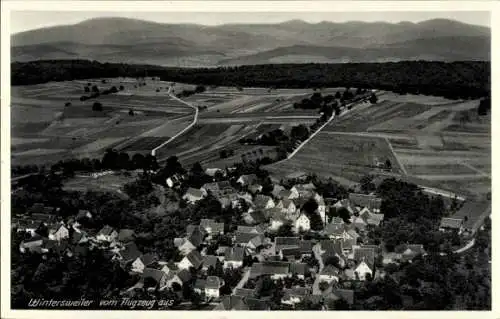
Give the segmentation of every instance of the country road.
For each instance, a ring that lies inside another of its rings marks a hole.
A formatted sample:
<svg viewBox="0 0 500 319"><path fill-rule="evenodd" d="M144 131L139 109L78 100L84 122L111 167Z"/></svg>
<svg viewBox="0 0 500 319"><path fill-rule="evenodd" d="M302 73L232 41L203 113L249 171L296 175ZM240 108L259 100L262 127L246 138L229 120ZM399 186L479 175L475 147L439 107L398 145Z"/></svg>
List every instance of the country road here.
<svg viewBox="0 0 500 319"><path fill-rule="evenodd" d="M193 122L187 126L182 130L172 137L151 151L151 155L154 156L156 155L156 151L174 140L179 136L183 134L191 128L197 123L199 114L199 111L197 107L191 104L180 99L173 94L171 92L172 88L170 85L168 92L169 96L173 99L190 107L194 109L195 110L195 114L193 120Z"/></svg>

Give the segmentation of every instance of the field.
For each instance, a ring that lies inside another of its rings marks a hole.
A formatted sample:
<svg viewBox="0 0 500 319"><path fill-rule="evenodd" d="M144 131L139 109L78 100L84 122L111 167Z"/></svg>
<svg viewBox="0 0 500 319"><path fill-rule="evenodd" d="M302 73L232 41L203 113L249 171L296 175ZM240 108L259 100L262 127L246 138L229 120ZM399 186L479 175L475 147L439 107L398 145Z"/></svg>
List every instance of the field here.
<svg viewBox="0 0 500 319"><path fill-rule="evenodd" d="M76 176L73 178L64 182L63 187L64 190L73 191L80 191L84 192L89 191L105 191L114 193L125 200L129 197L123 192L123 186L133 180L137 177L136 173L132 172L130 176L126 176L120 173L102 176L97 178L89 177Z"/></svg>
<svg viewBox="0 0 500 319"><path fill-rule="evenodd" d="M172 83L149 79L117 78L113 79L95 79L48 83L36 85L12 87L11 110L12 164L52 163L65 158L100 157L107 148L112 148L132 154L136 152L146 153L173 137L177 137L158 151L160 161L174 154L191 164L197 156L205 163L218 162L214 165L233 162L247 152L253 151L251 146L240 145L238 141L241 137L258 135L276 127L313 123L319 115L313 110L295 110L292 104L314 93L309 89L286 89L272 90L265 88L206 87L206 91L183 99L184 103L169 96L169 88ZM83 91L85 87L96 85L100 90L123 86L116 94L102 95L97 98L81 101L80 96L89 94ZM201 107L197 125L178 137L179 133L192 123L194 112L193 107ZM174 83L172 94L194 89L193 85ZM223 149L232 149L236 154L221 163L219 153ZM103 105L103 111L92 111L92 105L97 101ZM324 94L333 94L341 88L323 89Z"/></svg>
<svg viewBox="0 0 500 319"><path fill-rule="evenodd" d="M380 91L378 104L373 105L366 103L358 105L334 120L318 134L292 158L269 166L268 169L281 177L296 170L310 171L319 175L326 175L334 177L345 184L356 182L365 174L397 176L424 186L436 187L474 198L484 198L485 194L491 191L491 116L478 116L476 110L479 101L460 101L417 95L399 95ZM386 173L370 166L375 160L384 161L391 160L392 170Z"/></svg>

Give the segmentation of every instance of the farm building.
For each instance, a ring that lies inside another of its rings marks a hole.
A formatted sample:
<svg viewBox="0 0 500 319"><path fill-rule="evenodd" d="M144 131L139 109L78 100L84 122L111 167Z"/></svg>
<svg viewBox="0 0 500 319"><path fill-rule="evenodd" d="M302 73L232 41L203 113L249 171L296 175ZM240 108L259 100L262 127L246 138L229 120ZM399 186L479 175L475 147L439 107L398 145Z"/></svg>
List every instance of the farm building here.
<svg viewBox="0 0 500 319"><path fill-rule="evenodd" d="M201 190L193 188L190 187L186 192L184 196L182 198L190 203L194 203L200 200L205 197L205 192L204 192Z"/></svg>
<svg viewBox="0 0 500 319"><path fill-rule="evenodd" d="M356 193L350 193L349 196L349 200L354 206L362 208L367 208L371 210L372 212L376 213L380 212L380 208L381 206L382 200L373 195L368 195Z"/></svg>
<svg viewBox="0 0 500 319"><path fill-rule="evenodd" d="M459 235L460 234L462 233L463 229L464 219L462 218L446 218L446 217L441 219L441 222L439 228L440 231L457 231Z"/></svg>
<svg viewBox="0 0 500 319"><path fill-rule="evenodd" d="M484 219L490 214L491 210L491 206L490 202L480 202L468 201L454 214L451 217L455 219L463 219L463 230L464 234L471 235L475 233L479 229L483 223Z"/></svg>

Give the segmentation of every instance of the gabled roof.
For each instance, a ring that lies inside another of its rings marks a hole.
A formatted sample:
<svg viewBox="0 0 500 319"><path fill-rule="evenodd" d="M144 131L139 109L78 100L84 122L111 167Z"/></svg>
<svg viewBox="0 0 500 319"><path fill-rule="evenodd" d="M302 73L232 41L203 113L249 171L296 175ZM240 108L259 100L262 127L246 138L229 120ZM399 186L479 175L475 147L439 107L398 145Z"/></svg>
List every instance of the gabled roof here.
<svg viewBox="0 0 500 319"><path fill-rule="evenodd" d="M354 290L346 289L334 289L331 293L340 299L344 299L348 304L352 305L354 302Z"/></svg>
<svg viewBox="0 0 500 319"><path fill-rule="evenodd" d="M332 223L328 224L327 224L323 231L325 235L332 235L339 236L343 234L345 230L344 224L336 223L332 224Z"/></svg>
<svg viewBox="0 0 500 319"><path fill-rule="evenodd" d="M325 251L323 255L323 259L324 258L335 255L343 256L343 240L339 239L334 239L336 240L324 240L320 241L321 249Z"/></svg>
<svg viewBox="0 0 500 319"><path fill-rule="evenodd" d="M375 225L378 226L382 222L384 218L384 214L371 213L367 219L366 220L367 224L371 225Z"/></svg>
<svg viewBox="0 0 500 319"><path fill-rule="evenodd" d="M236 233L258 233L262 234L266 231L259 225L253 226L247 226L239 225L238 224Z"/></svg>
<svg viewBox="0 0 500 319"><path fill-rule="evenodd" d="M290 270L290 265L288 262L272 261L268 261L260 263L254 263L251 268L250 278L258 277L264 275L284 275L289 274Z"/></svg>
<svg viewBox="0 0 500 319"><path fill-rule="evenodd" d="M200 198L204 197L204 196L203 192L199 189L194 188L190 187L189 187L184 196L189 195L193 197Z"/></svg>
<svg viewBox="0 0 500 319"><path fill-rule="evenodd" d="M206 233L204 229L198 226L196 226L191 230L193 231L189 232L190 229L188 228L188 234L187 240L188 240L196 247L200 246L203 241L204 237L205 237Z"/></svg>
<svg viewBox="0 0 500 319"><path fill-rule="evenodd" d="M280 191L277 197L284 198L289 198L292 193L290 190L289 190L284 189Z"/></svg>
<svg viewBox="0 0 500 319"><path fill-rule="evenodd" d="M250 216L254 222L254 223L261 224L266 222L267 220L266 216L263 211L259 210L256 210L249 213Z"/></svg>
<svg viewBox="0 0 500 319"><path fill-rule="evenodd" d="M142 262L145 266L147 266L151 264L157 260L156 256L150 253L149 253L142 255L140 258Z"/></svg>
<svg viewBox="0 0 500 319"><path fill-rule="evenodd" d="M342 218L338 217L332 217L331 222L330 220L330 224L344 224L344 220Z"/></svg>
<svg viewBox="0 0 500 319"><path fill-rule="evenodd" d="M340 273L339 272L335 267L331 265L327 265L321 270L320 275L331 276L336 276Z"/></svg>
<svg viewBox="0 0 500 319"><path fill-rule="evenodd" d="M311 253L314 245L314 241L310 240L301 240L299 243L299 249L302 254L304 254Z"/></svg>
<svg viewBox="0 0 500 319"><path fill-rule="evenodd" d="M261 191L262 187L262 185L257 184L253 184L248 186L248 190L252 193L256 193L260 191Z"/></svg>
<svg viewBox="0 0 500 319"><path fill-rule="evenodd" d="M297 257L301 255L301 252L299 246L295 246L293 247L289 247L283 248L282 247L281 252L283 255L284 256L289 257L287 256L292 256Z"/></svg>
<svg viewBox="0 0 500 319"><path fill-rule="evenodd" d="M206 280L206 284L205 288L210 289L219 289L221 286L221 281L219 277L215 276L208 276Z"/></svg>
<svg viewBox="0 0 500 319"><path fill-rule="evenodd" d="M281 200L284 208L288 209L288 208L290 205L294 205L295 207L295 202L294 204L293 200L286 198L285 198Z"/></svg>
<svg viewBox="0 0 500 319"><path fill-rule="evenodd" d="M246 297L254 297L256 296L256 292L255 289L237 288L236 288L233 295L235 296Z"/></svg>
<svg viewBox="0 0 500 319"><path fill-rule="evenodd" d="M105 226L99 231L97 235L101 235L108 236L112 234L114 230L113 228L107 225Z"/></svg>
<svg viewBox="0 0 500 319"><path fill-rule="evenodd" d="M197 289L204 290L206 286L206 280L204 279L197 278L195 282L193 288Z"/></svg>
<svg viewBox="0 0 500 319"><path fill-rule="evenodd" d="M134 230L130 229L121 229L118 235L118 240L122 242L126 242L134 240L135 236L135 234Z"/></svg>
<svg viewBox="0 0 500 319"><path fill-rule="evenodd" d="M153 279L157 284L160 283L161 279L165 276L165 273L160 270L146 267L143 271L142 276L144 279L149 278Z"/></svg>
<svg viewBox="0 0 500 319"><path fill-rule="evenodd" d="M244 253L244 248L240 247L231 247L225 251L225 261L243 261Z"/></svg>
<svg viewBox="0 0 500 319"><path fill-rule="evenodd" d="M236 233L235 242L237 244L245 244L250 243L250 241L254 240L254 238L258 237L263 239L263 235L262 234L252 233L242 233L238 232Z"/></svg>
<svg viewBox="0 0 500 319"><path fill-rule="evenodd" d="M307 271L308 271L308 267L306 263L291 263L290 266L290 273L300 275L306 275Z"/></svg>
<svg viewBox="0 0 500 319"><path fill-rule="evenodd" d="M208 268L211 266L215 268L217 263L219 260L217 256L211 255L207 255L204 257L203 266L204 267Z"/></svg>
<svg viewBox="0 0 500 319"><path fill-rule="evenodd" d="M255 206L259 208L263 208L267 205L270 200L272 201L272 198L266 195L262 195L260 194L256 196L255 197L254 201L253 201Z"/></svg>
<svg viewBox="0 0 500 319"><path fill-rule="evenodd" d="M274 197L278 197L280 196L280 192L286 189L282 186L278 184L274 184L274 186L272 192L271 192Z"/></svg>
<svg viewBox="0 0 500 319"><path fill-rule="evenodd" d="M192 278L191 274L188 270L184 269L183 269L176 274L180 280L184 283L188 281Z"/></svg>
<svg viewBox="0 0 500 319"><path fill-rule="evenodd" d="M350 193L349 196L349 200L356 206L369 208L371 210L376 209L380 209L382 200L374 195L368 195L356 193Z"/></svg>
<svg viewBox="0 0 500 319"><path fill-rule="evenodd" d="M354 251L354 260L358 263L364 261L370 268L373 267L375 258L375 251L373 248L369 248L359 247L361 248L356 248Z"/></svg>
<svg viewBox="0 0 500 319"><path fill-rule="evenodd" d="M301 191L309 191L317 189L313 183L307 183L305 184L297 184L293 186L296 190L300 192Z"/></svg>
<svg viewBox="0 0 500 319"><path fill-rule="evenodd" d="M77 244L84 238L85 234L83 231L77 232L79 231L74 231L71 237L71 243L73 244Z"/></svg>
<svg viewBox="0 0 500 319"><path fill-rule="evenodd" d="M126 243L124 249L119 252L124 261L131 261L136 259L140 257L142 254L134 242Z"/></svg>
<svg viewBox="0 0 500 319"><path fill-rule="evenodd" d="M78 214L76 216L76 220L81 220L79 219L87 218L87 215L90 215L91 217L91 213L87 210L79 210Z"/></svg>
<svg viewBox="0 0 500 319"><path fill-rule="evenodd" d="M197 250L192 250L188 255L187 254L185 258L187 258L193 266L195 268L197 268L202 265L203 261L203 258L201 254Z"/></svg>
<svg viewBox="0 0 500 319"><path fill-rule="evenodd" d="M215 182L211 182L213 183L206 183L201 187L208 191L215 192L219 191L219 184Z"/></svg>
<svg viewBox="0 0 500 319"><path fill-rule="evenodd" d="M463 220L462 218L443 218L441 219L440 228L445 228L458 229L462 226Z"/></svg>
<svg viewBox="0 0 500 319"><path fill-rule="evenodd" d="M291 247L299 247L300 245L300 237L275 237L275 248L277 252L284 248Z"/></svg>

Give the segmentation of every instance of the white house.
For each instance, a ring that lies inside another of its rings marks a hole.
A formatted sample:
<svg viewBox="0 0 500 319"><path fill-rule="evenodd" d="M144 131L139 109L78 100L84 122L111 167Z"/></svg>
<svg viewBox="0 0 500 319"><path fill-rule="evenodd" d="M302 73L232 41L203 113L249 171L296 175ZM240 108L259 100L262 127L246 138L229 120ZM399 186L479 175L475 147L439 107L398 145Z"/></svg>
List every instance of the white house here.
<svg viewBox="0 0 500 319"><path fill-rule="evenodd" d="M277 202L279 203L275 206L278 208L280 208L285 215L286 216L292 215L296 212L297 208L295 204L292 200L288 199L283 199Z"/></svg>
<svg viewBox="0 0 500 319"><path fill-rule="evenodd" d="M201 255L197 250L193 250L180 261L177 266L180 269L188 269L192 267L196 269L200 267L201 266L203 262L203 258Z"/></svg>
<svg viewBox="0 0 500 319"><path fill-rule="evenodd" d="M190 253L192 251L196 249L196 246L191 243L188 239L184 238L177 238L175 239L174 240L174 244L178 249L182 255L186 255Z"/></svg>
<svg viewBox="0 0 500 319"><path fill-rule="evenodd" d="M310 229L310 220L306 215L305 213L301 213L295 222L295 229L298 233L301 230L305 231L309 231Z"/></svg>
<svg viewBox="0 0 500 319"><path fill-rule="evenodd" d="M216 276L208 276L206 280L204 292L205 292L205 296L207 299L212 298L219 298L220 296L220 288L223 286L224 282L223 280Z"/></svg>
<svg viewBox="0 0 500 319"><path fill-rule="evenodd" d="M243 260L245 252L244 248L240 247L231 247L226 250L225 253L224 259L224 263L223 267L226 268L231 268L235 269L243 266Z"/></svg>
<svg viewBox="0 0 500 319"><path fill-rule="evenodd" d="M260 195L255 196L254 203L255 207L258 209L270 209L275 207L275 204L272 198L268 196L258 194Z"/></svg>
<svg viewBox="0 0 500 319"><path fill-rule="evenodd" d="M60 241L63 239L69 238L69 230L63 224L59 224L59 226L51 231L49 235L49 239Z"/></svg>
<svg viewBox="0 0 500 319"><path fill-rule="evenodd" d="M110 242L114 240L118 237L118 232L111 227L107 225L100 230L96 236L96 240L99 241L105 241Z"/></svg>
<svg viewBox="0 0 500 319"><path fill-rule="evenodd" d="M206 192L202 191L202 190L189 187L183 197L183 199L190 203L195 203L200 200L202 199L206 196Z"/></svg>
<svg viewBox="0 0 500 319"><path fill-rule="evenodd" d="M361 261L355 269L355 271L358 275L359 280L363 281L366 280L366 274L374 275L373 274L373 272L369 265L364 261Z"/></svg>

